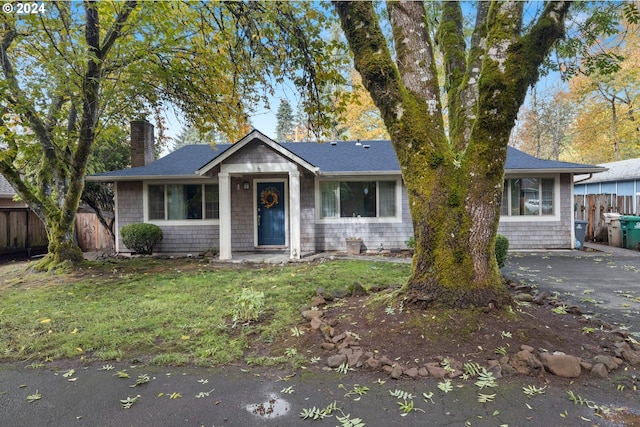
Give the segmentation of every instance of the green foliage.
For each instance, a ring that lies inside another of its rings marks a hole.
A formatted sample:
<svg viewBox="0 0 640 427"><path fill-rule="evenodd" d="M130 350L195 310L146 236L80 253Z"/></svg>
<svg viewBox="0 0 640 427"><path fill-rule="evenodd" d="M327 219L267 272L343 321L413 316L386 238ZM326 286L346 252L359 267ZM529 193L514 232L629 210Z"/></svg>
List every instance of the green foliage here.
<svg viewBox="0 0 640 427"><path fill-rule="evenodd" d="M123 244L129 249L139 254L152 254L154 247L163 239L163 233L161 228L154 224L144 223L127 224L121 228L120 233L122 237Z"/></svg>
<svg viewBox="0 0 640 427"><path fill-rule="evenodd" d="M504 235L498 234L496 238L495 251L496 258L499 268L504 267L507 256L507 252L509 247L509 241Z"/></svg>
<svg viewBox="0 0 640 427"><path fill-rule="evenodd" d="M246 325L253 321L257 320L264 310L265 300L265 296L264 292L255 290L251 288L243 288L239 295L235 299L232 309L233 320L233 328L238 324Z"/></svg>
<svg viewBox="0 0 640 427"><path fill-rule="evenodd" d="M293 111L289 102L285 99L281 99L276 116L277 120L276 133L277 131L276 140L279 142L284 142L291 141L291 132L293 131L294 123Z"/></svg>
<svg viewBox="0 0 640 427"><path fill-rule="evenodd" d="M406 246L411 249L415 249L416 245L415 237L413 236L412 236L408 239L410 240L405 241Z"/></svg>

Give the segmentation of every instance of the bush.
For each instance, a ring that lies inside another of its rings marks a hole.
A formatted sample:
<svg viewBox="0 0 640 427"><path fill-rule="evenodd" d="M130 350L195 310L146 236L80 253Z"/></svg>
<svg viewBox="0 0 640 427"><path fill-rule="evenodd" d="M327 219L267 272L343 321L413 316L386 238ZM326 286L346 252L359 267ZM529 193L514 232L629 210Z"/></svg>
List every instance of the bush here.
<svg viewBox="0 0 640 427"><path fill-rule="evenodd" d="M127 248L138 254L152 254L154 248L157 243L163 239L163 231L157 226L153 224L143 223L136 223L123 226L120 231L123 243Z"/></svg>
<svg viewBox="0 0 640 427"><path fill-rule="evenodd" d="M508 239L504 235L498 234L496 239L495 250L496 259L499 267L500 268L504 267L507 255L507 252L509 247L509 243Z"/></svg>
<svg viewBox="0 0 640 427"><path fill-rule="evenodd" d="M234 329L238 324L247 325L252 321L257 320L262 313L265 303L265 296L264 292L255 290L251 288L243 288L239 295L236 296L232 311L233 319L232 319Z"/></svg>

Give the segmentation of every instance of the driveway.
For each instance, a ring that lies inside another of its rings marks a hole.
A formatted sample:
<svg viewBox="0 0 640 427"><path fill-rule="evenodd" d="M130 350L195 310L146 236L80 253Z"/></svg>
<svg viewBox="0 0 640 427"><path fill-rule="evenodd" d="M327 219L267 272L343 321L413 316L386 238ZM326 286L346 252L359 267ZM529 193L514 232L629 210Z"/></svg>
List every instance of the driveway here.
<svg viewBox="0 0 640 427"><path fill-rule="evenodd" d="M557 294L559 299L570 305L580 306L586 315L593 316L621 329L629 329L636 337L640 337L640 252L625 249L611 248L603 245L587 244L587 251L510 252L505 268L501 269L506 277L521 281L533 285L541 292L545 292L551 295Z"/></svg>

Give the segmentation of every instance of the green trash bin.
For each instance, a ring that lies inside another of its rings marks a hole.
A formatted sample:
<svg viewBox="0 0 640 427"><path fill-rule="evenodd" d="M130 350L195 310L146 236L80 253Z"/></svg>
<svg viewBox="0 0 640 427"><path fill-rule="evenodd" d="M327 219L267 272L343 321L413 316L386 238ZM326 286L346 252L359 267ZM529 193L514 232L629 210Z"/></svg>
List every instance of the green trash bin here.
<svg viewBox="0 0 640 427"><path fill-rule="evenodd" d="M620 216L620 226L622 234L622 247L627 249L638 250L640 249L640 216Z"/></svg>

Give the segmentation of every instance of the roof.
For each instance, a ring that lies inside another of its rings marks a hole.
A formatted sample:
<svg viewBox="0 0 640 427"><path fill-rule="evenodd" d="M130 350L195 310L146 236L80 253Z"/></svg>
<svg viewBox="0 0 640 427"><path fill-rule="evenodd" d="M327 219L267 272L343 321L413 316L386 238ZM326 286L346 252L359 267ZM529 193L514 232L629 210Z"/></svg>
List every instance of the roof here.
<svg viewBox="0 0 640 427"><path fill-rule="evenodd" d="M315 142L277 143L255 130L235 144L219 144L214 148L208 145L187 145L146 166L125 169L89 176L88 180L94 181L181 178L201 178L204 173L236 152L245 144L256 139L263 141L291 160L320 175L346 175L400 174L400 168L391 142L387 140L334 142L320 143ZM550 172L588 173L604 171L602 167L572 163L538 159L514 148L508 147L506 166L506 172L515 171L522 173L537 172Z"/></svg>
<svg viewBox="0 0 640 427"><path fill-rule="evenodd" d="M16 193L12 186L9 183L4 177L4 176L0 174L0 197L13 197Z"/></svg>
<svg viewBox="0 0 640 427"><path fill-rule="evenodd" d="M575 180L580 182L580 184L584 184L604 182L626 181L633 180L640 180L640 158L606 163L599 165L608 169L608 170L604 172L587 179L589 176L576 176Z"/></svg>

